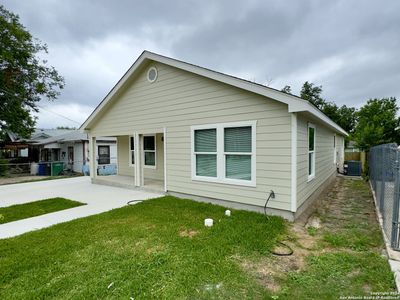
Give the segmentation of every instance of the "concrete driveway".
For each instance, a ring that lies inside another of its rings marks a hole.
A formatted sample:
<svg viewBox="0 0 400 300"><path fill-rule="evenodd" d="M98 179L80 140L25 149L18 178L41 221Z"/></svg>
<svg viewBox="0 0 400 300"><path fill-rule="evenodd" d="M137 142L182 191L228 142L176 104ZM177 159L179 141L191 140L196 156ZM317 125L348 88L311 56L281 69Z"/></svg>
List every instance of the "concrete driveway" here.
<svg viewBox="0 0 400 300"><path fill-rule="evenodd" d="M51 226L55 224L104 212L124 206L131 200L145 200L162 196L161 194L153 193L137 190L132 190L95 184L91 184L89 177L81 177L26 183L7 185L0 186L0 207L5 207L16 204L21 204L49 198L60 197L85 203L86 205L30 218L12 222L0 225L0 239L16 236L31 231Z"/></svg>

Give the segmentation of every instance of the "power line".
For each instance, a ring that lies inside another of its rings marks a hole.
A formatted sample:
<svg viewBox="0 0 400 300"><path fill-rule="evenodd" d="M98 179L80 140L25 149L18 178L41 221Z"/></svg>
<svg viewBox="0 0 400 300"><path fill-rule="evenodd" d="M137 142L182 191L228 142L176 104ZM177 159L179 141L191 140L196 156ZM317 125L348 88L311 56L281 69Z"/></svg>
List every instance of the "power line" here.
<svg viewBox="0 0 400 300"><path fill-rule="evenodd" d="M76 121L62 115L53 111L47 109L40 105L37 105L37 106L46 111L54 114L65 119L80 125L82 123L77 121Z"/></svg>
<svg viewBox="0 0 400 300"><path fill-rule="evenodd" d="M42 106L38 104L37 105L38 107L48 112L58 116L67 120L75 123L80 125L82 123L77 121L76 121L64 116L60 114L45 108ZM2 88L0 88L0 92L1 91L8 94L13 97L17 98L23 101L25 100L21 97L14 95L10 92Z"/></svg>

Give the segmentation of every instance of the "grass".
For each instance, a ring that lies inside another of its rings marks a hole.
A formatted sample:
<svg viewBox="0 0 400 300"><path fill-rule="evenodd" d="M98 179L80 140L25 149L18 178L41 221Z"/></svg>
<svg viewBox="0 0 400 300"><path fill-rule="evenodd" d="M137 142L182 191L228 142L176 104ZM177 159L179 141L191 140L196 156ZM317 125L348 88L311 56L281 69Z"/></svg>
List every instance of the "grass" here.
<svg viewBox="0 0 400 300"><path fill-rule="evenodd" d="M13 238L0 241L0 298L6 299L59 298L84 299L91 298L130 298L141 299L162 298L166 299L187 298L205 299L212 298L263 298L269 295L268 291L240 267L235 257L250 257L267 256L277 240L286 232L286 223L280 217L271 217L267 220L262 214L234 210L231 217L224 216L224 207L167 197L163 197L94 216L76 220ZM206 228L203 224L205 217L214 218L214 227Z"/></svg>
<svg viewBox="0 0 400 300"><path fill-rule="evenodd" d="M309 228L307 233L315 239L318 250L311 253L305 259L305 269L295 272L290 272L280 282L282 288L279 294L281 299L339 299L339 297L359 297L370 296L372 292L395 292L394 279L387 260L381 253L384 246L381 231L376 221L372 197L366 183L362 181L340 179L342 180L337 190L333 190L331 197L325 197L322 207L315 213L322 221L321 228L317 230Z"/></svg>
<svg viewBox="0 0 400 300"><path fill-rule="evenodd" d="M52 199L47 199L33 202L5 207L0 207L0 224L6 223L23 219L41 215L53 212L84 205L83 203L62 198L50 198Z"/></svg>
<svg viewBox="0 0 400 300"><path fill-rule="evenodd" d="M287 280L283 283L285 286L282 291L281 295L283 299L339 299L340 296L369 296L372 291L386 292L390 291L394 292L393 279L393 275L390 270L386 259L375 253L367 252L353 253L341 252L318 255L312 255L307 257L307 268L301 272L294 272L290 273Z"/></svg>
<svg viewBox="0 0 400 300"><path fill-rule="evenodd" d="M54 299L104 299L209 299L338 299L342 295L367 295L371 292L394 291L393 277L386 259L380 256L376 248L381 242L381 236L373 235L372 240L354 247L342 241L336 247L334 242L325 239L326 228L304 230L314 238L320 241L324 248L313 250L305 258L304 267L294 270L287 268L301 251L296 248L294 256L286 257L272 256L271 251L279 240L292 241L291 225L278 217L268 217L251 212L233 210L231 218L224 216L224 207L165 196L97 215L72 221L10 239L0 240L0 299L35 299L39 298ZM205 218L214 218L214 227L206 228L203 224ZM279 286L278 290L268 289L271 276ZM358 228L358 224L346 223L350 229ZM274 269L279 270L279 274L271 273ZM273 268L279 264L281 269Z"/></svg>

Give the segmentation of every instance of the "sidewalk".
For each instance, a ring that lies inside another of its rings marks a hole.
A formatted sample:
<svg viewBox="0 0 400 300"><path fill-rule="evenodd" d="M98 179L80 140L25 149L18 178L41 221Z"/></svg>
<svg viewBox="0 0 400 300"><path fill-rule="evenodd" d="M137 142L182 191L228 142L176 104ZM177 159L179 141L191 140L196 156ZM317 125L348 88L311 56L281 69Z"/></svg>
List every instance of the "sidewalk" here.
<svg viewBox="0 0 400 300"><path fill-rule="evenodd" d="M138 191L114 187L92 184L89 177L77 177L75 178L62 179L0 186L0 207L6 207L11 205L20 204L56 197L60 197L85 203L86 205L56 212L4 224L0 225L0 239L12 237L31 231L51 226L60 223L108 211L117 208L125 206L128 200L144 200L162 196L161 194Z"/></svg>

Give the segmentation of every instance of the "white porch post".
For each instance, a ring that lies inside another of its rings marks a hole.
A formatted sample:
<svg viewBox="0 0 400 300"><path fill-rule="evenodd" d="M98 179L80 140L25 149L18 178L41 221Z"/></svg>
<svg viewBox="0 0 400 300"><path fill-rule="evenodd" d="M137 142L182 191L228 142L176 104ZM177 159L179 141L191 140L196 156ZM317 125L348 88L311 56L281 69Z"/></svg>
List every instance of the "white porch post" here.
<svg viewBox="0 0 400 300"><path fill-rule="evenodd" d="M92 179L95 179L97 176L97 162L96 157L97 153L96 148L96 137L90 136L89 139L90 158L90 174Z"/></svg>
<svg viewBox="0 0 400 300"><path fill-rule="evenodd" d="M142 171L141 164L142 166L141 157L141 147L140 136L136 131L133 136L134 136L134 146L135 152L134 150L135 160L135 164L134 173L135 171L134 182L135 186L139 186L138 187L142 186Z"/></svg>
<svg viewBox="0 0 400 300"><path fill-rule="evenodd" d="M165 126L163 129L163 139L164 143L163 143L164 161L164 192L166 192L168 191L167 184L167 130Z"/></svg>

